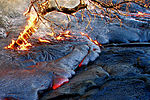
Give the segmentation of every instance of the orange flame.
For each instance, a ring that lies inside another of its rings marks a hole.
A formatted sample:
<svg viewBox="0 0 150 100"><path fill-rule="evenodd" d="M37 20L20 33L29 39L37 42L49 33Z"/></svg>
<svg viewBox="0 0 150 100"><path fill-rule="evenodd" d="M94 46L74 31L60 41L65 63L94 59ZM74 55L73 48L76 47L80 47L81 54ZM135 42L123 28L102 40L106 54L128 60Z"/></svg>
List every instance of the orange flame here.
<svg viewBox="0 0 150 100"><path fill-rule="evenodd" d="M37 22L37 17L36 13L30 13L30 17L27 22L29 23L25 26L25 27L24 31L20 33L20 34L17 40L15 41L16 40L12 40L12 43L6 47L4 48L7 49L11 49L24 50L28 50L30 46L31 47L32 46L31 43L28 42L29 37L34 33L35 33L37 25L36 26ZM53 37L53 40L62 41L69 41L67 40L71 41L69 40L77 37L72 34L74 33L70 33L72 32L68 30L66 31L58 34L58 35L54 33L49 33L46 35L50 35L48 36ZM86 36L88 39L94 43L99 46L103 46L96 40L94 40L86 34L81 32L82 37L83 36ZM47 43L51 43L51 41L49 40L39 38L39 41L42 42Z"/></svg>
<svg viewBox="0 0 150 100"><path fill-rule="evenodd" d="M49 36L54 38L54 40L63 41L64 41L73 37L71 34L71 33L68 29L67 31L60 33L57 35L54 33L50 33L46 34L49 35Z"/></svg>
<svg viewBox="0 0 150 100"><path fill-rule="evenodd" d="M126 14L129 16L142 17L150 17L150 14L149 13L145 13L138 11L138 13L136 13Z"/></svg>
<svg viewBox="0 0 150 100"><path fill-rule="evenodd" d="M39 41L42 42L46 43L50 43L50 41L48 40L46 40L39 38Z"/></svg>
<svg viewBox="0 0 150 100"><path fill-rule="evenodd" d="M70 31L66 31L62 33L61 32L58 36L57 35L55 39L58 40L65 40L70 38L73 37L70 33Z"/></svg>
<svg viewBox="0 0 150 100"><path fill-rule="evenodd" d="M87 36L89 35L82 32L79 33L83 36L85 36L91 41L95 44L99 46L102 46L102 44L100 44L97 40L93 40L90 36Z"/></svg>
<svg viewBox="0 0 150 100"><path fill-rule="evenodd" d="M137 16L144 17L150 17L150 14L141 12L139 11L137 15Z"/></svg>
<svg viewBox="0 0 150 100"><path fill-rule="evenodd" d="M54 37L55 33L51 32L53 33L48 33L46 34L52 37Z"/></svg>
<svg viewBox="0 0 150 100"><path fill-rule="evenodd" d="M15 40L12 39L12 42L6 47L3 48L7 49L13 49L14 48Z"/></svg>
<svg viewBox="0 0 150 100"><path fill-rule="evenodd" d="M66 41L73 38L77 38L77 36L72 35L73 33L71 35L71 31L67 30L67 31L60 33L57 35L54 33L47 33L48 36L53 37L54 40L61 41ZM95 44L99 46L103 46L96 40L94 40L89 36L87 36L89 35L82 32L80 34L83 36L85 36L91 41ZM40 43L41 42L50 43L52 42L49 40L39 38Z"/></svg>
<svg viewBox="0 0 150 100"><path fill-rule="evenodd" d="M31 13L29 14L30 16L27 22L28 22L28 25L26 25L24 31L21 33L20 34L17 40L15 41L16 40L12 40L12 43L8 46L4 48L6 49L11 49L24 50L28 50L28 47L32 46L31 43L28 42L28 38L34 33L35 33L36 27L35 29L35 25L37 22L36 23L37 15L35 13Z"/></svg>

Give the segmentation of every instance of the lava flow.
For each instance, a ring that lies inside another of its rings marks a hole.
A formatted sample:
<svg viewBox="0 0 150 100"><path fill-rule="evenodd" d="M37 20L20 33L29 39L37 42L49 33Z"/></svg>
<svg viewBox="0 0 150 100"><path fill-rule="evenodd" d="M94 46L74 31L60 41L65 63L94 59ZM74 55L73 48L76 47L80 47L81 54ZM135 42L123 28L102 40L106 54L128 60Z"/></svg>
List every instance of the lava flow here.
<svg viewBox="0 0 150 100"><path fill-rule="evenodd" d="M38 24L38 18L36 14L34 14L30 13L30 18L28 20L28 25L26 26L25 27L24 31L21 33L20 34L17 40L12 40L12 43L6 47L4 48L8 49L23 50L27 50L32 46L30 42L29 44L28 38L29 39L31 35L35 33L39 25L38 26L39 22ZM50 40L48 40L40 38L39 39L40 42L46 43L50 43L54 41L70 41L71 43L72 39L78 39L79 36L75 35L75 34L68 30L63 32L62 32L58 34L52 33L46 34L54 39ZM54 80L52 89L56 89L65 83L66 83L70 80L68 78L64 78L64 77L57 76ZM87 39L88 39L95 44L99 46L103 46L96 40L94 40L87 34L80 32L81 36L80 34L81 39L83 37L87 37ZM79 67L81 67L83 62L89 53L82 59L82 60L79 65Z"/></svg>

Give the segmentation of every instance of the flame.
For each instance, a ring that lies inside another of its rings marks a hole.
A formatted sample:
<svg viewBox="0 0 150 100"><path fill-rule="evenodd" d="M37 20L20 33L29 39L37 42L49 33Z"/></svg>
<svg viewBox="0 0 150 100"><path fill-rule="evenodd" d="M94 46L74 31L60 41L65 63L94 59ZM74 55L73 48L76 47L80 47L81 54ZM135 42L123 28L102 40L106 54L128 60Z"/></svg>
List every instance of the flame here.
<svg viewBox="0 0 150 100"><path fill-rule="evenodd" d="M36 13L30 12L29 14L30 16L28 20L27 19L28 24L25 27L24 31L20 33L20 34L17 40L15 41L16 40L12 40L12 42L6 47L4 48L7 49L11 49L24 50L28 50L30 46L31 48L32 44L28 42L29 37L34 33L36 32L37 27L36 23L37 25L37 18L38 18ZM62 41L70 41L70 40L75 38L78 36L74 36L72 32L71 34L71 31L67 30L68 31L62 32L58 34L51 32L53 33L51 33L46 34L51 37L53 37L53 40ZM94 43L99 46L103 46L96 40L94 40L86 34L81 32L82 37L83 36L86 36L88 39ZM42 42L47 43L51 43L51 41L49 40L39 38L39 41Z"/></svg>
<svg viewBox="0 0 150 100"><path fill-rule="evenodd" d="M15 42L16 41L12 39L12 42L6 47L3 48L7 49L10 48L8 49L13 49Z"/></svg>
<svg viewBox="0 0 150 100"><path fill-rule="evenodd" d="M145 15L143 13L139 11L138 14L139 15Z"/></svg>
<svg viewBox="0 0 150 100"><path fill-rule="evenodd" d="M83 36L85 36L91 41L95 44L99 46L102 46L102 44L100 44L97 40L93 40L90 36L87 36L89 35L82 32L79 33Z"/></svg>
<svg viewBox="0 0 150 100"><path fill-rule="evenodd" d="M56 34L53 32L52 33L48 33L46 34L52 37Z"/></svg>
<svg viewBox="0 0 150 100"><path fill-rule="evenodd" d="M55 39L58 40L65 40L70 38L73 37L70 33L72 33L70 31L66 31L62 33L61 32L58 36L57 35Z"/></svg>
<svg viewBox="0 0 150 100"><path fill-rule="evenodd" d="M136 13L126 14L129 16L142 17L150 17L150 14L148 13L144 13L140 11L139 11Z"/></svg>
<svg viewBox="0 0 150 100"><path fill-rule="evenodd" d="M77 36L74 36L72 32L71 34L71 31L67 30L68 31L62 32L57 35L56 34L52 32L53 33L47 33L48 36L53 37L53 40L62 41L68 41L73 38L76 38L77 40ZM89 35L82 32L79 33L83 36L85 36L91 41L95 44L99 46L103 46L96 40L93 40ZM49 40L39 38L40 43L41 42L50 43L52 42Z"/></svg>
<svg viewBox="0 0 150 100"><path fill-rule="evenodd" d="M150 14L146 13L145 13L138 11L138 12L137 16L144 17L148 17L149 16L150 18Z"/></svg>
<svg viewBox="0 0 150 100"><path fill-rule="evenodd" d="M28 47L32 46L31 43L26 42L26 43L21 44L19 48L17 49L20 50L28 50Z"/></svg>
<svg viewBox="0 0 150 100"><path fill-rule="evenodd" d="M54 38L54 40L61 41L69 40L70 39L74 37L75 36L72 36L70 31L68 29L67 31L60 33L57 35L56 34L52 32L53 33L49 33L46 35L50 35L49 36Z"/></svg>
<svg viewBox="0 0 150 100"><path fill-rule="evenodd" d="M31 43L28 42L28 38L34 33L35 33L36 28L35 27L37 16L35 13L31 12L29 14L30 16L27 22L29 23L25 26L25 27L24 31L20 33L20 34L17 40L15 41L16 40L12 40L11 44L4 48L7 49L11 49L24 50L28 50L28 47L32 46Z"/></svg>
<svg viewBox="0 0 150 100"><path fill-rule="evenodd" d="M48 40L46 40L39 38L39 41L42 42L46 43L50 43L50 41Z"/></svg>

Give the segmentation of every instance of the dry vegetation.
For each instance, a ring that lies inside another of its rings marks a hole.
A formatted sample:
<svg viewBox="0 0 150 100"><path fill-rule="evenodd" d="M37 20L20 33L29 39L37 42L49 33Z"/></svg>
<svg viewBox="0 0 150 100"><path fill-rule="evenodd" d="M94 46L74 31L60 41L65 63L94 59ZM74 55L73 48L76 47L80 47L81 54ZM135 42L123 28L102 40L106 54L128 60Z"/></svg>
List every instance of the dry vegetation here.
<svg viewBox="0 0 150 100"><path fill-rule="evenodd" d="M129 7L133 5L133 4L138 5L145 8L149 9L150 8L149 5L150 5L149 0L145 1L146 0L114 0L116 1L108 0L66 0L68 1L64 0L31 0L29 8L27 13L30 13L32 7L36 11L38 18L39 21L40 19L42 23L44 19L45 20L56 26L60 27L59 25L58 25L55 23L50 19L46 19L44 16L48 13L55 11L57 12L61 12L65 14L68 18L68 21L71 21L70 16L75 16L76 12L81 11L82 20L84 20L84 16L85 10L85 8L89 17L88 18L88 24L86 28L89 26L92 19L91 20L91 15L105 17L109 18L109 21L111 21L115 19L119 20L121 23L121 18L118 16L128 16L129 12L130 12ZM125 11L121 11L121 9L124 5L125 9ZM63 30L67 28L60 28L64 29Z"/></svg>
<svg viewBox="0 0 150 100"><path fill-rule="evenodd" d="M64 32L67 28L68 30L69 25L67 25L67 27L60 25L56 24L53 20L45 17L46 15L51 13L52 12L58 12L62 13L67 16L68 20L68 22L71 22L71 20L70 16L74 16L77 20L76 16L76 12L78 12L80 11L82 17L81 18L84 22L85 14L89 16L85 18L88 20L88 23L86 27L87 28L89 27L92 20L92 19L91 15L103 17L106 17L110 22L117 19L121 23L122 21L120 17L121 16L128 16L130 12L129 8L133 5L137 5L143 7L141 8L145 8L149 9L149 0L145 1L145 0L105 0L31 0L28 9L24 14L26 15L30 14L30 16L33 16L29 18L33 21L30 21L28 22L33 24L28 25L28 29L27 27L22 34L21 33L17 40L13 43L14 47L17 47L24 44L22 43L25 43L26 45L27 40L32 34L36 32L39 27L40 24L43 24L54 33L55 33L55 28L53 27L57 27L63 30ZM2 0L1 3L7 4L9 2ZM32 15L31 12L34 11L36 15ZM125 10L122 10L122 7L125 7ZM21 4L25 2L25 1L22 2L20 1ZM14 5L11 7L16 6L18 5ZM18 10L19 8L21 6L18 6Z"/></svg>

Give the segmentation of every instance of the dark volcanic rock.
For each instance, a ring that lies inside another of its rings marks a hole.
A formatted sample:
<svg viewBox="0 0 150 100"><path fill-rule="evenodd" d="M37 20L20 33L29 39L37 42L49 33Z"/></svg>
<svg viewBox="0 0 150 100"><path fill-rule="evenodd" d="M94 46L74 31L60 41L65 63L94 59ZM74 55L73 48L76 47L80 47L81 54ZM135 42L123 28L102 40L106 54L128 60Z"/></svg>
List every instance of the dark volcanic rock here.
<svg viewBox="0 0 150 100"><path fill-rule="evenodd" d="M149 100L150 96L150 90L149 92L150 86L150 76L149 74L145 74L147 70L142 70L145 69L138 66L142 66L142 61L139 64L139 58L143 58L143 55L148 58L150 57L148 48L142 47L144 48L134 48L136 47L128 48L120 48L113 47L115 48L107 48L103 49L99 58L91 64L87 66L82 66L85 67L83 71L79 71L79 73L70 80L70 82L55 90L51 91L41 98L41 100L93 100L114 100L118 99L125 100ZM145 66L149 67L149 64L143 64ZM146 61L149 61L143 59L145 63L149 63Z"/></svg>
<svg viewBox="0 0 150 100"><path fill-rule="evenodd" d="M15 70L11 69L10 71L7 67L7 69L3 70L4 71L0 73L2 74L5 73L5 75L0 75L0 86L1 84L0 91L0 95L1 99L4 98L8 97L12 97L16 99L20 99L31 100L35 99L34 100L38 98L37 92L40 90L47 89L50 85L51 87L52 81L52 73L37 71L32 70L32 71L20 69ZM4 64L3 66L5 66ZM7 74L6 72L7 70Z"/></svg>
<svg viewBox="0 0 150 100"><path fill-rule="evenodd" d="M100 48L94 44L86 38L85 39L84 43L79 44L75 43L57 44L53 45L47 44L41 46L36 46L29 51L31 52L25 51L6 50L2 49L9 44L11 39L16 38L22 29L25 24L26 18L22 16L22 14L29 3L28 0L20 1L22 0L15 0L12 5L10 1L2 0L0 2L0 8L5 8L0 10L0 37L6 37L9 31L11 34L5 39L0 38L0 95L0 99L5 99L9 98L29 100L34 100L38 99L39 94L40 99L44 100L48 99L53 100L117 100L115 99L124 100L149 100L150 96L150 61L149 63L150 54L149 47L145 47L141 48L136 47L128 48L131 44L131 42L140 42L146 41L147 43L150 39L150 20L148 16L143 18L134 16L123 17L125 16L120 16L124 25L120 26L120 22L111 23L107 24L105 20L101 20L99 16L89 24L93 27L93 32L89 27L85 30L88 23L86 18L82 23L81 16L78 12L76 15L79 19L79 24L73 17L71 24L71 30L76 33L83 32L88 33L90 37L95 40L95 39L102 44L119 43L114 46L121 45L125 45L120 43L127 43L126 46L128 47L109 47L109 45L105 45L106 49L105 47L99 57ZM46 15L50 18L54 18L53 21L57 20L56 24L68 24L67 17L60 13L55 16L51 13ZM132 10L132 14L136 12L133 10L141 11L145 12L149 14L149 11L136 5L134 5L129 8ZM38 31L45 34L47 30L41 26ZM82 65L87 65L91 61L95 61L86 66L82 66L80 69L76 69L82 61ZM89 17L85 10L85 17ZM63 83L64 85L56 90L56 88L62 85ZM16 2L22 3L16 7L17 3ZM124 6L120 10L125 11ZM65 84L64 83L68 82L70 77L71 78L69 83ZM75 70L77 70L77 74L73 76L75 74ZM138 47L143 45L139 43ZM93 15L90 16L94 19ZM36 33L35 36L39 36ZM134 44L131 46L135 46Z"/></svg>
<svg viewBox="0 0 150 100"><path fill-rule="evenodd" d="M138 100L136 99L140 100L140 99L144 100L148 100L150 98L150 94L149 87L150 86L146 85L150 83L144 80L149 80L150 76L148 75L144 75L129 73L130 74L126 74L122 76L116 76L109 81L104 84L103 85L99 87L99 92L98 92L89 98L93 98L95 100L100 100L98 99L105 100L113 100L117 99L126 100Z"/></svg>
<svg viewBox="0 0 150 100"><path fill-rule="evenodd" d="M13 98L17 99L30 100L34 100L38 99L38 93L40 90L51 89L55 89L57 88L66 82L68 82L70 77L76 73L74 71L82 61L82 65L86 65L89 62L94 60L98 57L100 52L100 48L96 45L87 39L87 41L83 43L81 41L81 45L73 45L68 43L66 44L46 45L40 46L36 46L30 49L30 51L23 51L9 50L5 50L4 47L9 39L0 39L0 44L2 48L0 48L0 87L0 99ZM11 35L7 38L12 38Z"/></svg>

